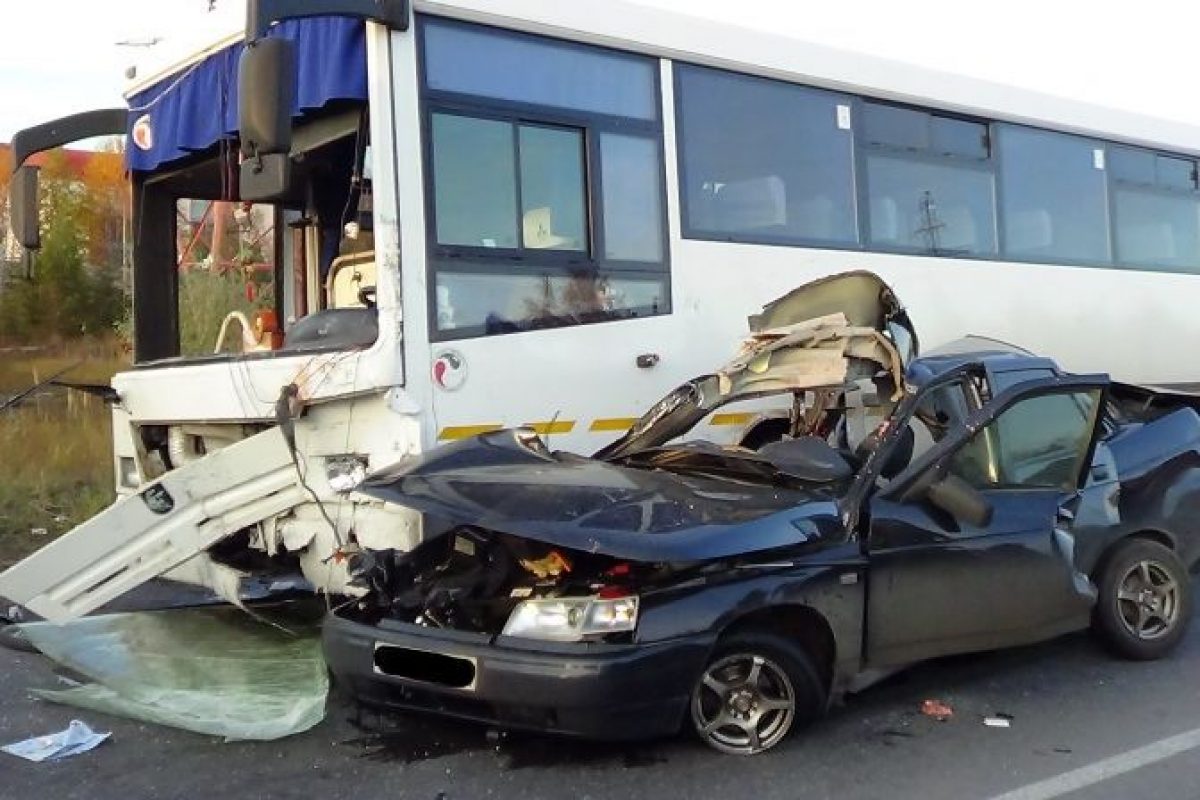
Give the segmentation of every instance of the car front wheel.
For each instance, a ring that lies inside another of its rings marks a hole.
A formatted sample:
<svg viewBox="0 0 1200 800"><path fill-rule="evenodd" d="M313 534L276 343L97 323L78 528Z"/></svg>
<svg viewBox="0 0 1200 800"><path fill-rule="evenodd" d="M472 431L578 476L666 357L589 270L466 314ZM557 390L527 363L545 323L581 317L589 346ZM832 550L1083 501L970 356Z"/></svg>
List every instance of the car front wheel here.
<svg viewBox="0 0 1200 800"><path fill-rule="evenodd" d="M746 632L731 637L717 648L692 692L691 713L694 729L707 744L721 752L738 755L751 755L763 752L778 744L793 728L807 724L820 716L825 706L825 690L811 659L803 649L787 639L771 633Z"/></svg>
<svg viewBox="0 0 1200 800"><path fill-rule="evenodd" d="M1136 538L1121 546L1108 561L1100 576L1094 627L1106 644L1118 654L1136 660L1158 659L1170 652L1183 637L1191 616L1192 602L1190 580L1187 570L1173 551L1156 542Z"/></svg>

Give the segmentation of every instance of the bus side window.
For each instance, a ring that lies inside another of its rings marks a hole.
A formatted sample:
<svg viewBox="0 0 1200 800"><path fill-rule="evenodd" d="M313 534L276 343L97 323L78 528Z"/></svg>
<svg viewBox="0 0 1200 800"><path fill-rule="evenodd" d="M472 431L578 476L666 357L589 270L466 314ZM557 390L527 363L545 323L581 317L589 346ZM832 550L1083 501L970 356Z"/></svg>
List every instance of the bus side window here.
<svg viewBox="0 0 1200 800"><path fill-rule="evenodd" d="M463 23L431 19L421 22L425 46L425 96L429 110L429 191L432 196L430 252L434 338L460 338L660 314L669 311L662 133L657 86L658 62L648 57Z"/></svg>

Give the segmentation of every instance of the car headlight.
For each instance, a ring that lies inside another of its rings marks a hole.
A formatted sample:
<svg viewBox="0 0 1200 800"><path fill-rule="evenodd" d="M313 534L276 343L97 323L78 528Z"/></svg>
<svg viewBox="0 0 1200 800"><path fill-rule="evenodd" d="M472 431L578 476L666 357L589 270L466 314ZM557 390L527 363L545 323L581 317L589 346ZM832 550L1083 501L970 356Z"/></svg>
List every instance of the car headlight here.
<svg viewBox="0 0 1200 800"><path fill-rule="evenodd" d="M345 494L355 489L366 478L367 464L366 459L359 456L348 455L342 456L330 457L326 459L326 476L330 489L336 493Z"/></svg>
<svg viewBox="0 0 1200 800"><path fill-rule="evenodd" d="M635 630L638 612L638 596L632 595L614 598L583 597L532 599L521 602L512 612L502 633L507 636L556 641L579 641L586 637Z"/></svg>

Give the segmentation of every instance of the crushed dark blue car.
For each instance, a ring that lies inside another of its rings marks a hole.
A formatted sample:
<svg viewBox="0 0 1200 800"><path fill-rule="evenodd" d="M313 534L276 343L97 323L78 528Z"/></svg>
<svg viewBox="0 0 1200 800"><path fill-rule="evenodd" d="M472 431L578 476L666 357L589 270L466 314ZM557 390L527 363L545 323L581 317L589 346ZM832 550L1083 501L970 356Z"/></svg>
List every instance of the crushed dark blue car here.
<svg viewBox="0 0 1200 800"><path fill-rule="evenodd" d="M364 597L336 611L325 623L326 660L340 683L363 701L447 714L499 725L602 738L653 737L691 727L713 748L738 755L765 752L844 695L918 660L1034 642L1090 626L1116 654L1137 660L1163 657L1181 640L1191 614L1190 572L1200 559L1200 398L1115 383L1104 375L1068 375L1052 361L992 340L968 339L918 357L916 334L896 296L875 275L858 271L803 286L751 319L751 336L731 364L673 390L617 441L591 457L551 451L532 430L507 430L452 444L369 480L360 491L425 512L429 536L414 552L364 552L354 566ZM713 412L732 408L755 415L740 444L720 445L689 438Z"/></svg>

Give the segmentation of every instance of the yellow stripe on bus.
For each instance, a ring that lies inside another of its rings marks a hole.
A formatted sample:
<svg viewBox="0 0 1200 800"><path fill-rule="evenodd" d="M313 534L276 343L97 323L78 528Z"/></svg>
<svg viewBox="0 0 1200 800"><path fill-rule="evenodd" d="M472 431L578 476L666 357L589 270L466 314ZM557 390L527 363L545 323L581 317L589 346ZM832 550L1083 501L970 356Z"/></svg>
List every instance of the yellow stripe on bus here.
<svg viewBox="0 0 1200 800"><path fill-rule="evenodd" d="M458 440L496 431L503 428L503 424L481 424L477 425L449 426L442 429L438 436L438 440Z"/></svg>
<svg viewBox="0 0 1200 800"><path fill-rule="evenodd" d="M571 433L576 423L572 421L555 420L551 421L528 423L524 427L532 428L539 435L562 434Z"/></svg>
<svg viewBox="0 0 1200 800"><path fill-rule="evenodd" d="M458 440L496 431L501 429L505 426L499 423L489 424L450 426L442 428L437 438L442 441ZM592 421L587 430L593 433L628 431L636 422L638 418L632 417L602 418ZM529 423L522 426L532 429L540 435L569 434L575 429L577 422L573 420L554 420ZM710 424L716 426L735 426L748 424L755 416L749 413L724 413L713 415Z"/></svg>
<svg viewBox="0 0 1200 800"><path fill-rule="evenodd" d="M603 432L626 431L634 425L638 418L607 418L594 420L588 429L592 432Z"/></svg>

